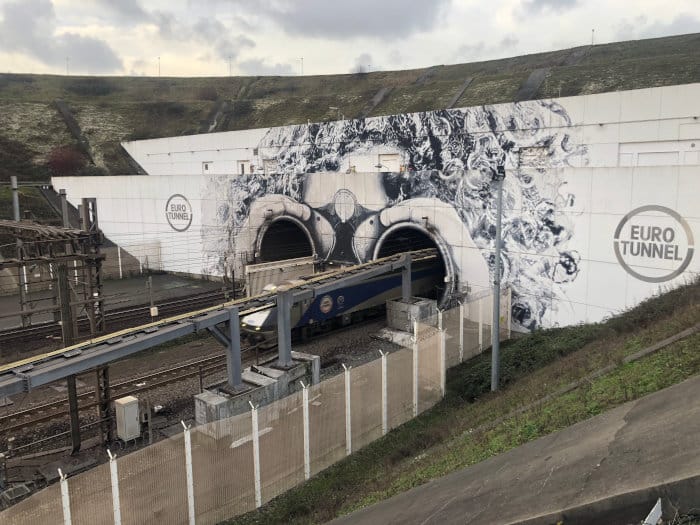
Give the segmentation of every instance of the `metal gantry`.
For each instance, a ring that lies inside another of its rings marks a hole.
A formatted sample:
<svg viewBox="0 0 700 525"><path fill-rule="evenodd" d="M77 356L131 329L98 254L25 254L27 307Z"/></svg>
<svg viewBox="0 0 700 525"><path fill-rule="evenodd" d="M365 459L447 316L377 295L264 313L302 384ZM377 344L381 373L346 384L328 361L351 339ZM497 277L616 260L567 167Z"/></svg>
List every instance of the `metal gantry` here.
<svg viewBox="0 0 700 525"><path fill-rule="evenodd" d="M272 292L230 302L113 333L65 348L5 365L0 366L0 397L29 391L45 384L96 368L155 346L190 334L207 330L227 349L228 376L229 387L235 390L244 386L241 377L241 353L239 325L239 317L260 310L277 306L284 324L290 326L290 309L293 304L318 297L337 289L352 285L397 270L402 270L402 292L406 297L410 296L411 275L410 270L411 261L418 261L439 257L434 249L430 249L394 255L363 264L323 274L298 285L289 287L279 294ZM278 330L280 340L278 363L283 366L291 361L291 339L287 331Z"/></svg>

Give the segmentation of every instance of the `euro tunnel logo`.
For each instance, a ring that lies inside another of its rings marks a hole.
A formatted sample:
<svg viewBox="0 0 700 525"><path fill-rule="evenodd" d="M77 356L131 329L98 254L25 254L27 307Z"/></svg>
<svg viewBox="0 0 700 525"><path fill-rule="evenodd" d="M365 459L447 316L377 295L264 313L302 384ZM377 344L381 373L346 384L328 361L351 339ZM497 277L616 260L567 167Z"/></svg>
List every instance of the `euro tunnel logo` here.
<svg viewBox="0 0 700 525"><path fill-rule="evenodd" d="M176 231L181 232L186 231L190 226L192 222L192 208L188 200L182 194L174 194L167 201L165 209L166 218L171 227Z"/></svg>
<svg viewBox="0 0 700 525"><path fill-rule="evenodd" d="M676 211L666 207L655 205L648 205L637 208L626 215L617 226L614 237L614 249L618 262L629 274L640 280L653 283L668 281L683 273L691 262L694 252L694 242L691 227Z"/></svg>

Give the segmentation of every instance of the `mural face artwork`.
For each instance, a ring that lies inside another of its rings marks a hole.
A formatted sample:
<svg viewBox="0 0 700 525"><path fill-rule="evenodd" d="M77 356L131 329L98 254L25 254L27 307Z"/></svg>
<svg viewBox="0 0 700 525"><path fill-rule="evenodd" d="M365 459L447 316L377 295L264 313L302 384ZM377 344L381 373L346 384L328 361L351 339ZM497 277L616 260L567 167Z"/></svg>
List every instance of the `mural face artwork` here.
<svg viewBox="0 0 700 525"><path fill-rule="evenodd" d="M565 297L565 284L577 278L580 256L566 247L574 232L564 212L576 201L557 174L557 168L585 164L585 147L573 143L568 133L571 122L564 107L554 102L534 101L497 106L489 106L275 128L269 130L257 147L256 165L266 167L267 174L210 177L205 192L218 197L217 209L203 210L204 223L211 226L202 229L206 271L223 274L239 253L259 249L260 235L275 219L290 217L307 232L319 257L337 262L356 263L375 258L384 239L401 224L421 232L435 241L444 260L452 292L488 290L488 271L494 264L496 195L490 178L497 165L505 165L502 272L504 283L513 288L513 322L531 330L552 317L552 304ZM393 172L355 173L353 161L363 158L379 159L386 154L396 154L402 168Z"/></svg>

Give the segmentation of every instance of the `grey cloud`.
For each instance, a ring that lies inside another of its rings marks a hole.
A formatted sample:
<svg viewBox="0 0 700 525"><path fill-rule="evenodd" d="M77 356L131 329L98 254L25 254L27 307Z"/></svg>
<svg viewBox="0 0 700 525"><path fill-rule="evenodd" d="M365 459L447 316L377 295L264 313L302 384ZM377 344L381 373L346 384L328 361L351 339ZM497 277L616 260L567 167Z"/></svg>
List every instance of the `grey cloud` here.
<svg viewBox="0 0 700 525"><path fill-rule="evenodd" d="M293 75L293 70L291 65L278 63L274 64L267 64L261 59L251 59L238 63L239 68L245 75Z"/></svg>
<svg viewBox="0 0 700 525"><path fill-rule="evenodd" d="M239 54L241 49L255 46L255 42L249 38L243 35L238 35L231 37L227 36L229 32L227 28L220 22L216 20L200 18L193 26L193 33L194 37L204 42L211 42L219 58L226 59L235 57Z"/></svg>
<svg viewBox="0 0 700 525"><path fill-rule="evenodd" d="M258 28L243 16L234 15L232 19L235 26L241 29L248 31L254 31Z"/></svg>
<svg viewBox="0 0 700 525"><path fill-rule="evenodd" d="M521 4L525 11L534 14L549 10L550 11L561 12L576 7L580 0L526 0Z"/></svg>
<svg viewBox="0 0 700 525"><path fill-rule="evenodd" d="M128 24L136 24L149 22L152 16L139 4L138 0L95 0L98 7L103 10L108 14L112 14L109 18L112 22L116 21Z"/></svg>
<svg viewBox="0 0 700 525"><path fill-rule="evenodd" d="M458 60L473 59L479 58L485 52L486 46L482 40L474 44L465 44L461 46L457 49L456 56Z"/></svg>
<svg viewBox="0 0 700 525"><path fill-rule="evenodd" d="M401 54L398 50L394 49L389 54L389 63L393 65L399 65L403 62L403 58Z"/></svg>
<svg viewBox="0 0 700 525"><path fill-rule="evenodd" d="M170 40L175 38L177 34L178 24L174 14L160 11L156 11L152 13L152 21L157 27L159 34L162 38Z"/></svg>
<svg viewBox="0 0 700 525"><path fill-rule="evenodd" d="M357 36L368 36L384 39L390 39L398 36L405 37L413 33L431 30L439 20L442 11L452 0L435 0L428 2L421 0L356 0L352 2L338 2L326 0L226 0L238 7L246 10L253 15L261 15L273 20L288 33L307 36L321 36L332 39L344 39Z"/></svg>
<svg viewBox="0 0 700 525"><path fill-rule="evenodd" d="M371 69L371 65L373 61L372 56L367 53L363 53L356 57L354 65L350 68L350 73L363 73L367 72Z"/></svg>
<svg viewBox="0 0 700 525"><path fill-rule="evenodd" d="M628 40L638 38L638 29L647 25L647 19L644 15L640 15L631 20L625 18L618 24L616 34L617 39L622 40Z"/></svg>
<svg viewBox="0 0 700 525"><path fill-rule="evenodd" d="M645 38L666 36L700 32L700 19L688 13L679 15L670 22L666 23L656 22L645 28L641 32L641 37Z"/></svg>
<svg viewBox="0 0 700 525"><path fill-rule="evenodd" d="M255 41L244 35L230 35L231 31L226 26L216 19L201 18L190 24L182 24L170 13L157 11L153 13L153 22L157 27L161 37L168 40L190 40L209 45L220 59L236 58L242 49L255 47Z"/></svg>
<svg viewBox="0 0 700 525"><path fill-rule="evenodd" d="M500 50L507 50L511 49L516 46L520 42L517 38L511 35L508 35L502 39L499 43L497 47Z"/></svg>
<svg viewBox="0 0 700 525"><path fill-rule="evenodd" d="M123 69L122 61L110 47L102 40L70 33L56 34L56 18L52 3L48 0L20 0L3 5L2 18L0 22L0 43L6 51L21 52L33 57L48 65L57 66L64 64L66 57L70 58L71 68L77 71L88 71L92 73L106 73L119 71Z"/></svg>
<svg viewBox="0 0 700 525"><path fill-rule="evenodd" d="M507 35L498 42L488 46L483 40L476 43L465 44L459 47L454 55L456 60L460 61L469 60L479 60L496 56L507 51L511 51L518 45L519 41L514 35Z"/></svg>
<svg viewBox="0 0 700 525"><path fill-rule="evenodd" d="M688 13L679 15L669 22L655 22L650 24L647 17L642 15L629 19L625 19L617 26L616 35L617 39L622 40L629 40L643 38L650 38L691 33L700 32L700 19Z"/></svg>

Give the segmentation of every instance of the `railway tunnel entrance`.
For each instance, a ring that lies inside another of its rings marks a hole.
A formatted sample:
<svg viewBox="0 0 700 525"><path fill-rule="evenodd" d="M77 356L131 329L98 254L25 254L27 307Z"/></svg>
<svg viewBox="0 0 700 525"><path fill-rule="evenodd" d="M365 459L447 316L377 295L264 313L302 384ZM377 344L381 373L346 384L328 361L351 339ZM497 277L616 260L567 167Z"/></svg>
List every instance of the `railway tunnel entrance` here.
<svg viewBox="0 0 700 525"><path fill-rule="evenodd" d="M260 240L258 252L261 262L273 262L315 255L310 235L303 226L292 218L279 218L270 223L262 233Z"/></svg>
<svg viewBox="0 0 700 525"><path fill-rule="evenodd" d="M440 240L418 225L411 223L398 224L388 229L379 239L376 246L374 255L375 259L392 255L398 253L409 251L433 248L437 250L438 256L435 269L436 277L433 284L426 289L421 290L418 295L436 300L440 303L444 303L451 292L452 272L445 246Z"/></svg>

